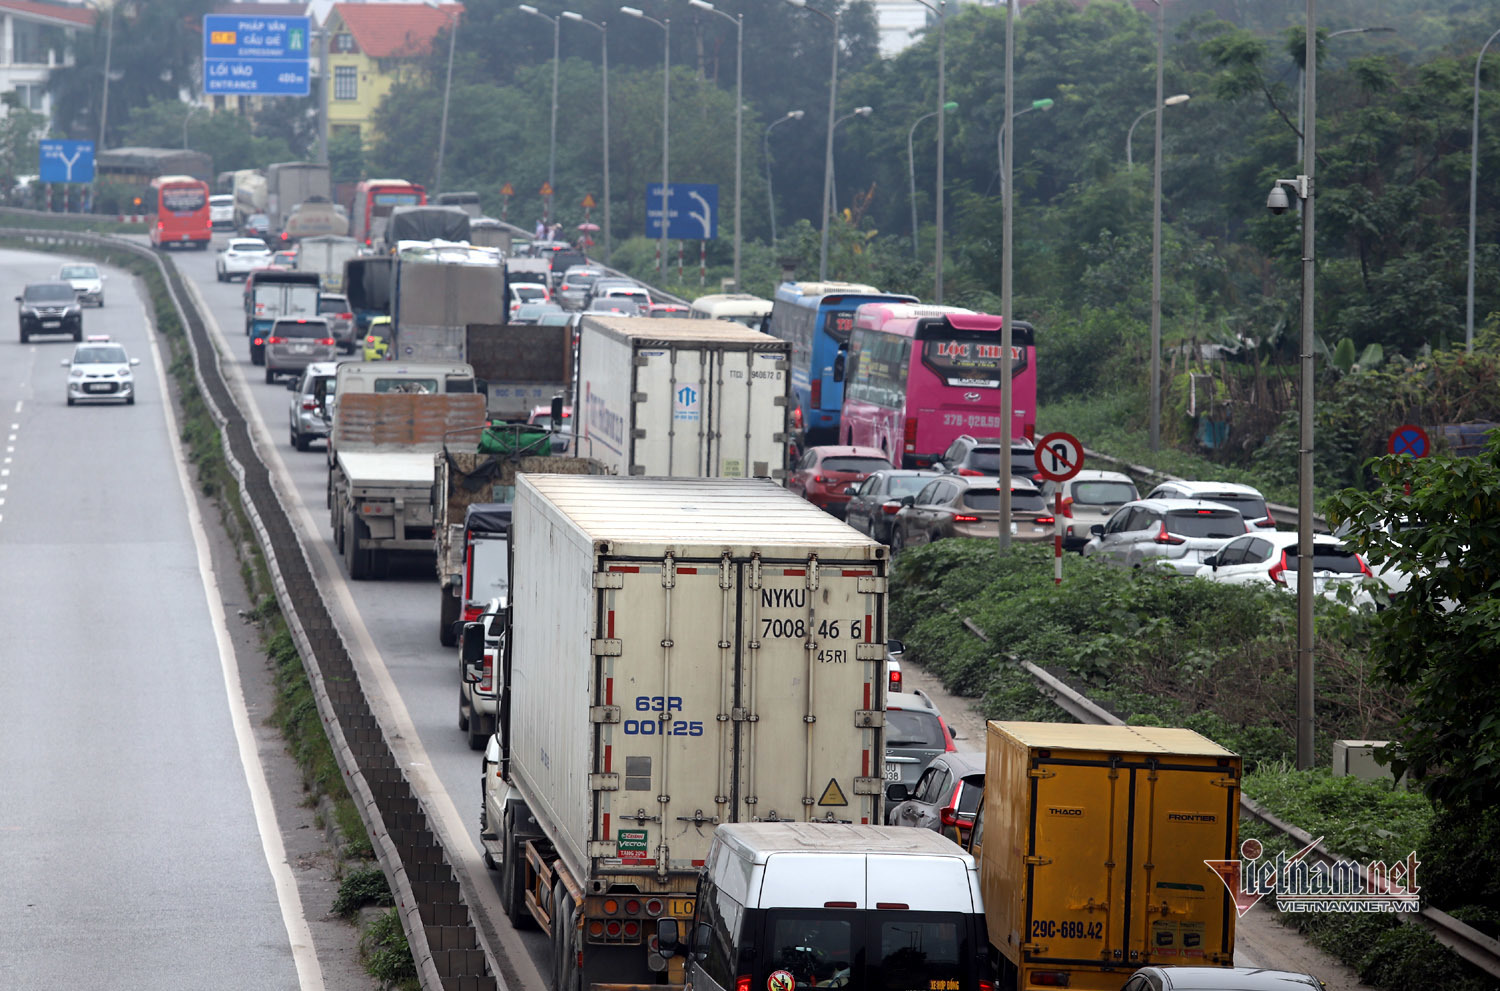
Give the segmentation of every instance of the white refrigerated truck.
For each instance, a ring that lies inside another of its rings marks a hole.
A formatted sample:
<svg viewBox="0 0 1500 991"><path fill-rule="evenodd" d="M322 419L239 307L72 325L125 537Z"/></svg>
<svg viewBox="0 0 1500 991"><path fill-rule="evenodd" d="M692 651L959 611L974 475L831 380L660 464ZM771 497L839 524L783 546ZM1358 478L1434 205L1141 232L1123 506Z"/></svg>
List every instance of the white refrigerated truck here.
<svg viewBox="0 0 1500 991"><path fill-rule="evenodd" d="M688 477L783 477L787 467L791 343L730 322L584 316L579 325L575 436L578 455L598 459L617 474Z"/></svg>
<svg viewBox="0 0 1500 991"><path fill-rule="evenodd" d="M682 983L682 960L652 955L649 933L656 917L692 918L697 880L717 824L752 821L878 823L882 821L885 627L888 550L768 480L522 474L517 476L510 535L511 575L497 730L483 763L481 836L487 864L501 872L501 904L515 924L537 922L553 938L558 987Z"/></svg>

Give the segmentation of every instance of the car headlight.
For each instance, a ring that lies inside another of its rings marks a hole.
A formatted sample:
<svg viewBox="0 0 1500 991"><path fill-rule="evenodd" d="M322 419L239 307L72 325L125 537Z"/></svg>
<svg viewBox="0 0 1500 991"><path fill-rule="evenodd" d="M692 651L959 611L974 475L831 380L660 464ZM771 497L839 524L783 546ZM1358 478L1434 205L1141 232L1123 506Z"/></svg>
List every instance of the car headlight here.
<svg viewBox="0 0 1500 991"><path fill-rule="evenodd" d="M80 378L84 375L83 369L74 367L70 371L70 378Z"/></svg>
<svg viewBox="0 0 1500 991"><path fill-rule="evenodd" d="M117 370L117 375L121 378L131 378L131 371L127 368L122 368Z"/></svg>

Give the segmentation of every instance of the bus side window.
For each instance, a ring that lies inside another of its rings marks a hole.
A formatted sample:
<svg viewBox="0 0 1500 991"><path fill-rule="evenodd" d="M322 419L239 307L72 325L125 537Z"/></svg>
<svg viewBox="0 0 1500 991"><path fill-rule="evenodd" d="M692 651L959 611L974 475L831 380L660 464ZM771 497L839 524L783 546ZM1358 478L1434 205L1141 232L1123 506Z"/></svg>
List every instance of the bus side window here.
<svg viewBox="0 0 1500 991"><path fill-rule="evenodd" d="M833 381L838 382L844 381L845 368L846 364L846 352L840 348L836 355L833 366Z"/></svg>

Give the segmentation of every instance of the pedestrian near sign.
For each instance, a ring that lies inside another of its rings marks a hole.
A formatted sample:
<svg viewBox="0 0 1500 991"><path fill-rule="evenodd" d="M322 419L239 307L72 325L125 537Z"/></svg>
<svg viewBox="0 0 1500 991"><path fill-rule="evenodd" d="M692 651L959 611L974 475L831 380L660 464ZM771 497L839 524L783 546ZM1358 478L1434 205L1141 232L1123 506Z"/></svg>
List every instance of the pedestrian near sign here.
<svg viewBox="0 0 1500 991"><path fill-rule="evenodd" d="M1405 454L1417 458L1424 458L1429 455L1431 448L1427 433L1419 426L1409 424L1398 427L1388 438L1388 452L1395 455Z"/></svg>
<svg viewBox="0 0 1500 991"><path fill-rule="evenodd" d="M1038 471L1045 479L1059 482L1071 479L1081 471L1084 462L1083 449L1077 439L1065 432L1054 432L1044 436L1037 444L1034 455Z"/></svg>

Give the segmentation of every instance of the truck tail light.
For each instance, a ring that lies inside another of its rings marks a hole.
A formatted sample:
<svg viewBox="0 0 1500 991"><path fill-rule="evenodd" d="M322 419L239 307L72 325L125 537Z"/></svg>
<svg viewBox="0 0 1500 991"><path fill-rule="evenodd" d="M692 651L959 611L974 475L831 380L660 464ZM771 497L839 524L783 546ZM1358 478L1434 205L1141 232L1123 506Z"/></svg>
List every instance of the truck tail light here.
<svg viewBox="0 0 1500 991"><path fill-rule="evenodd" d="M814 380L810 386L810 406L815 409L821 409L821 380Z"/></svg>
<svg viewBox="0 0 1500 991"><path fill-rule="evenodd" d="M1284 550L1268 570L1268 575L1273 584L1286 587L1287 583L1285 578L1285 574L1287 566L1287 558Z"/></svg>
<svg viewBox="0 0 1500 991"><path fill-rule="evenodd" d="M1064 498L1062 502L1062 512L1064 517L1069 519L1074 518L1071 509L1074 501L1073 497L1069 496Z"/></svg>
<svg viewBox="0 0 1500 991"><path fill-rule="evenodd" d="M647 915L654 918L660 916L663 912L665 908L664 903L659 899L654 898L647 901L646 906Z"/></svg>
<svg viewBox="0 0 1500 991"><path fill-rule="evenodd" d="M890 671L888 691L898 693L902 691L903 678L901 670Z"/></svg>
<svg viewBox="0 0 1500 991"><path fill-rule="evenodd" d="M474 550L472 536L466 533L465 550L465 567L464 582L462 592L462 599L466 604L470 597L473 584Z"/></svg>
<svg viewBox="0 0 1500 991"><path fill-rule="evenodd" d="M738 975L735 981L735 991L751 991L752 979L751 975Z"/></svg>
<svg viewBox="0 0 1500 991"><path fill-rule="evenodd" d="M1030 976L1030 983L1034 985L1065 988L1069 987L1069 974L1065 971L1050 972L1038 971L1031 971Z"/></svg>
<svg viewBox="0 0 1500 991"><path fill-rule="evenodd" d="M1179 545L1185 542L1184 538L1170 533L1163 522L1157 535L1154 539L1155 543L1167 545Z"/></svg>
<svg viewBox="0 0 1500 991"><path fill-rule="evenodd" d="M916 449L917 423L917 417L906 417L904 421L903 440L903 448L904 452L914 454Z"/></svg>
<svg viewBox="0 0 1500 991"><path fill-rule="evenodd" d="M259 336L255 336L252 340L252 346L259 347L263 346L266 343L264 338Z"/></svg>
<svg viewBox="0 0 1500 991"><path fill-rule="evenodd" d="M960 476L977 477L982 477L984 473L980 471L964 467L960 467L955 473Z"/></svg>
<svg viewBox="0 0 1500 991"><path fill-rule="evenodd" d="M490 650L486 650L484 654L482 679L480 683L480 691L484 693L493 693L494 656L494 652Z"/></svg>
<svg viewBox="0 0 1500 991"><path fill-rule="evenodd" d="M633 939L640 935L640 924L633 920L625 922L623 927L625 937Z"/></svg>

